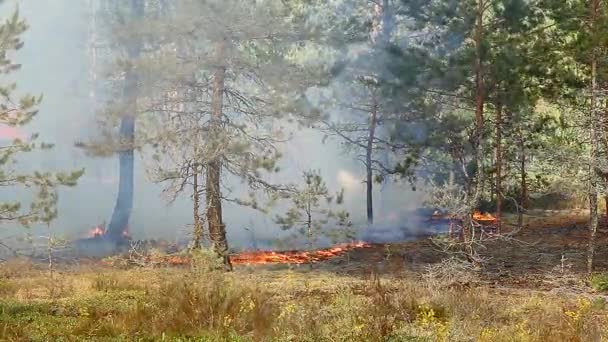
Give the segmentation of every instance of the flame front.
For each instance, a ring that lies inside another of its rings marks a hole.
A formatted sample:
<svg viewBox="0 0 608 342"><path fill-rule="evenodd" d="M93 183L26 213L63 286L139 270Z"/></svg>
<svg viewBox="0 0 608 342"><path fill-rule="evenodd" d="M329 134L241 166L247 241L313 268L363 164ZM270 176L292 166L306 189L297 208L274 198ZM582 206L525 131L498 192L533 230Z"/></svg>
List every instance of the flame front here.
<svg viewBox="0 0 608 342"><path fill-rule="evenodd" d="M352 250L371 247L369 243L362 242L338 245L331 248L313 251L288 251L284 252L268 251L260 251L244 252L231 256L231 262L236 265L273 264L302 264L319 262L343 255ZM162 264L178 266L179 265L189 265L192 259L187 255L146 255L141 257L141 262L155 264ZM105 260L104 263L111 264L112 260Z"/></svg>
<svg viewBox="0 0 608 342"><path fill-rule="evenodd" d="M245 252L231 257L232 264L264 264L279 263L302 264L319 262L343 255L350 251L355 249L371 247L370 244L363 242L357 242L355 243L338 245L331 248L314 251L288 251L284 252L266 251Z"/></svg>
<svg viewBox="0 0 608 342"><path fill-rule="evenodd" d="M488 213L481 213L480 211L476 210L473 214L473 219L477 221L492 222L498 221L497 220L497 218L492 215Z"/></svg>

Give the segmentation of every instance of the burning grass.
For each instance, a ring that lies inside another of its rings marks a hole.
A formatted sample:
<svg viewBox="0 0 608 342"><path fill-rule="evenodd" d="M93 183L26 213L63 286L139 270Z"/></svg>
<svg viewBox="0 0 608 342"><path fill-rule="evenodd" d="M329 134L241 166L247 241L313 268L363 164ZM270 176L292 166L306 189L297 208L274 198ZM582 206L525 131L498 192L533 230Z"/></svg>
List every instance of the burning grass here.
<svg viewBox="0 0 608 342"><path fill-rule="evenodd" d="M332 258L338 257L348 253L352 250L371 247L371 244L363 242L354 242L356 243L342 244L330 248L313 251L286 251L282 252L268 251L262 251L246 252L234 255L231 259L232 263L236 265L243 264L262 264L277 263L298 264L315 263L328 260Z"/></svg>

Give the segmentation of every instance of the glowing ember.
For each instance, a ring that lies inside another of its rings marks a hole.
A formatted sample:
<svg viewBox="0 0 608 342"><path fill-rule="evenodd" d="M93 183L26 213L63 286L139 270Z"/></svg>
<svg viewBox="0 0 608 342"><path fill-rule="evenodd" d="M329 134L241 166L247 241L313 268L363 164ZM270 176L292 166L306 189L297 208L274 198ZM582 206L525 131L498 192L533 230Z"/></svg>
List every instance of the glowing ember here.
<svg viewBox="0 0 608 342"><path fill-rule="evenodd" d="M475 221L487 223L495 223L498 219L492 215L488 213L483 213L476 209L473 213L473 218ZM457 216L450 214L443 214L439 211L435 211L431 216L431 220L460 220Z"/></svg>
<svg viewBox="0 0 608 342"><path fill-rule="evenodd" d="M477 221L488 222L496 222L497 220L497 218L492 215L488 213L481 213L480 211L476 210L473 214L473 219Z"/></svg>
<svg viewBox="0 0 608 342"><path fill-rule="evenodd" d="M106 231L102 226L96 226L90 231L88 236L92 238L99 237L105 235Z"/></svg>
<svg viewBox="0 0 608 342"><path fill-rule="evenodd" d="M279 263L302 264L313 262L313 263L322 261L346 254L349 251L360 248L367 248L372 246L364 242L357 242L350 244L343 244L327 249L307 252L305 251L288 251L284 252L266 251L245 252L231 257L232 264L264 264Z"/></svg>
<svg viewBox="0 0 608 342"><path fill-rule="evenodd" d="M108 233L106 227L105 229L105 224L104 224L96 226L89 231L88 236L90 238L96 238L105 236ZM125 228L122 233L122 237L127 240L131 240L131 238L128 231L128 228Z"/></svg>

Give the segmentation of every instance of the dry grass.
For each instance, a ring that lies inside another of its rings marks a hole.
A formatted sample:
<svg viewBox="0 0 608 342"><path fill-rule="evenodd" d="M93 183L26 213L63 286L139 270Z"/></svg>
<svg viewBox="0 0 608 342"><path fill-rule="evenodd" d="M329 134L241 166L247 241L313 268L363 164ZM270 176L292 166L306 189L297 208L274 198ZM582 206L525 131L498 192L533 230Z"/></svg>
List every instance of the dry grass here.
<svg viewBox="0 0 608 342"><path fill-rule="evenodd" d="M33 269L24 271L20 274L9 271L12 265L2 265L0 271L12 274L0 282L0 340L13 341L84 340L131 341L136 340L201 341L471 341L599 341L608 338L608 311L602 301L573 296L554 296L548 293L538 294L528 291L501 291L484 287L438 286L438 279L424 279L412 274L409 279L379 278L362 279L319 272L240 270L232 274L186 269L126 270L98 269L71 271L59 274L50 287L46 273ZM64 289L52 293L51 287Z"/></svg>

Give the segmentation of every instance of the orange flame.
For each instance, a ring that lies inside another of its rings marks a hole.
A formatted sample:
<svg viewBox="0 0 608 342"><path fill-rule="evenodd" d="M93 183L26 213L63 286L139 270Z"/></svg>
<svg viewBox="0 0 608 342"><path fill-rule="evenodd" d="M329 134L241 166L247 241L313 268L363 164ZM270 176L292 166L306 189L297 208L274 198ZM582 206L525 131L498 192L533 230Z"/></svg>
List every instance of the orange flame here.
<svg viewBox="0 0 608 342"><path fill-rule="evenodd" d="M331 248L309 252L303 251L288 251L284 252L268 251L261 251L245 252L231 256L231 262L235 265L275 264L287 263L292 264L301 264L321 262L339 256L346 254L347 252L355 249L372 247L369 243L361 242L337 245ZM190 256L186 255L146 255L141 258L141 262L148 263L161 264L177 266L190 264L191 260ZM105 260L101 263L112 265L112 260Z"/></svg>
<svg viewBox="0 0 608 342"><path fill-rule="evenodd" d="M482 213L478 210L475 210L473 214L473 219L477 221L492 222L498 221L497 220L497 218L492 215L488 213Z"/></svg>
<svg viewBox="0 0 608 342"><path fill-rule="evenodd" d="M106 232L105 229L101 226L95 226L89 233L89 237L93 238L98 237L104 236Z"/></svg>
<svg viewBox="0 0 608 342"><path fill-rule="evenodd" d="M355 243L338 245L327 249L305 252L307 251L288 251L284 252L266 251L245 252L231 257L232 264L260 264L283 263L300 264L313 263L331 259L332 258L346 254L347 252L355 249L372 247L370 244L363 242L357 242Z"/></svg>
<svg viewBox="0 0 608 342"><path fill-rule="evenodd" d="M93 238L102 237L107 234L107 231L104 224L95 227L89 231L88 236L89 238ZM131 238L130 234L129 233L128 228L125 228L122 233L122 237L125 239L130 240Z"/></svg>
<svg viewBox="0 0 608 342"><path fill-rule="evenodd" d="M496 217L489 213L483 213L479 210L475 210L473 213L473 219L480 222L491 222L489 223L495 222L498 220ZM432 220L451 219L449 220L457 219L457 216L456 216L452 214L443 214L439 211L435 211L432 215L431 218Z"/></svg>

